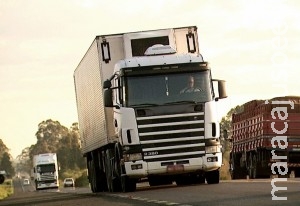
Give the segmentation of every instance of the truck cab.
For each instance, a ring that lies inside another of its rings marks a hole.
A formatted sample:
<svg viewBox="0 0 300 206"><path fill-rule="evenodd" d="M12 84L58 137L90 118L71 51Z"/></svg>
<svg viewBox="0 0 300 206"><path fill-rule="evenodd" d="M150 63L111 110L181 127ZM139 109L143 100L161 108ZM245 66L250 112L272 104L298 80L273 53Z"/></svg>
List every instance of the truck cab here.
<svg viewBox="0 0 300 206"><path fill-rule="evenodd" d="M223 80L218 80L218 97L215 93L213 81L208 63L204 61L202 55L176 54L175 50L168 45L156 45L146 50L145 56L126 59L121 60L115 64L113 76L104 83L105 93L105 106L113 108L115 131L115 136L119 137L119 141L126 150L123 154L123 158L126 172L133 177L140 178L148 176L151 184L151 179L158 179L161 174L174 176L175 181L180 183L184 177L175 173L183 173L189 176L199 170L201 175L206 175L208 183L219 183L219 169L222 163L221 145L219 138L219 125L215 111L216 102L220 99L227 97ZM191 80L195 90L190 90L189 85ZM173 175L171 171L175 171Z"/></svg>

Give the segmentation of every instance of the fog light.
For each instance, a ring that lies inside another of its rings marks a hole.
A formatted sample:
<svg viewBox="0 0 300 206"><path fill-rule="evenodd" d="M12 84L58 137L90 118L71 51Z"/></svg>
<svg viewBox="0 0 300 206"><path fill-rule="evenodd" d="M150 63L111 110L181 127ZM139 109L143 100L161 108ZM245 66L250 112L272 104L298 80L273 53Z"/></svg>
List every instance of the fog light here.
<svg viewBox="0 0 300 206"><path fill-rule="evenodd" d="M131 165L131 169L134 170L142 169L143 168L142 164L134 164L136 165Z"/></svg>
<svg viewBox="0 0 300 206"><path fill-rule="evenodd" d="M207 162L217 162L218 161L218 157L207 157Z"/></svg>

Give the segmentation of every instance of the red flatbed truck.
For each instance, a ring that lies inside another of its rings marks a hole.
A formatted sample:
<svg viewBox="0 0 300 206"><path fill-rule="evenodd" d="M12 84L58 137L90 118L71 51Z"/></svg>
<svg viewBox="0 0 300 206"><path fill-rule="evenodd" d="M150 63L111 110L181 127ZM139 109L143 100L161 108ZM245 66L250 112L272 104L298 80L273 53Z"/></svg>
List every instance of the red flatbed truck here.
<svg viewBox="0 0 300 206"><path fill-rule="evenodd" d="M248 102L243 105L244 111L237 114L233 114L231 129L232 135L231 139L232 150L230 154L230 167L232 179L237 179L246 178L248 174L250 178L269 177L275 175L289 177L293 176L300 177L300 96L285 96L283 97L278 97L268 100L255 100Z"/></svg>

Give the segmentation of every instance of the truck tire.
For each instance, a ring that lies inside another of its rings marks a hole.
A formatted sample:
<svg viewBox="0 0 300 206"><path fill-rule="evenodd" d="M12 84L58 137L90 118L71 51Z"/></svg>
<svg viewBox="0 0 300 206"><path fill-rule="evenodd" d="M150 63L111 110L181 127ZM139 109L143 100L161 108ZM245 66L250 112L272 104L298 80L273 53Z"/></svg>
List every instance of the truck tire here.
<svg viewBox="0 0 300 206"><path fill-rule="evenodd" d="M249 157L249 178L251 179L255 179L257 175L257 162L256 155L254 155L251 153Z"/></svg>
<svg viewBox="0 0 300 206"><path fill-rule="evenodd" d="M0 174L0 184L2 184L3 183L5 179L4 175Z"/></svg>
<svg viewBox="0 0 300 206"><path fill-rule="evenodd" d="M124 176L122 176L121 179L122 192L134 192L136 189L136 181L135 179L131 179L126 175Z"/></svg>
<svg viewBox="0 0 300 206"><path fill-rule="evenodd" d="M91 187L91 189L93 193L107 191L105 175L103 169L104 168L101 168L99 164L100 164L101 158L99 160L98 153L94 153L94 155L89 157L87 161L88 172L89 180Z"/></svg>
<svg viewBox="0 0 300 206"><path fill-rule="evenodd" d="M35 187L36 191L40 190L38 187L38 183L39 182L35 181Z"/></svg>
<svg viewBox="0 0 300 206"><path fill-rule="evenodd" d="M136 180L134 179L130 179L126 174L124 165L121 165L121 155L120 150L117 146L116 148L115 155L115 161L116 175L120 182L121 187L121 191L124 192L132 192L136 190Z"/></svg>
<svg viewBox="0 0 300 206"><path fill-rule="evenodd" d="M115 161L116 161L113 150L112 149L108 149L105 153L105 171L107 183L108 191L111 192L120 192L121 190L121 181L117 174L117 169Z"/></svg>
<svg viewBox="0 0 300 206"><path fill-rule="evenodd" d="M95 169L93 164L93 160L92 159L88 161L88 165L89 177L89 181L91 185L91 189L93 193L94 193L98 192L96 180L95 173Z"/></svg>
<svg viewBox="0 0 300 206"><path fill-rule="evenodd" d="M111 160L108 149L105 153L105 162L104 160L105 166L105 171L107 183L108 190L109 192L113 192L112 176L112 170L110 162L111 161L110 158Z"/></svg>
<svg viewBox="0 0 300 206"><path fill-rule="evenodd" d="M215 170L213 171L207 172L205 175L205 177L208 185L209 184L218 184L219 182L219 170Z"/></svg>

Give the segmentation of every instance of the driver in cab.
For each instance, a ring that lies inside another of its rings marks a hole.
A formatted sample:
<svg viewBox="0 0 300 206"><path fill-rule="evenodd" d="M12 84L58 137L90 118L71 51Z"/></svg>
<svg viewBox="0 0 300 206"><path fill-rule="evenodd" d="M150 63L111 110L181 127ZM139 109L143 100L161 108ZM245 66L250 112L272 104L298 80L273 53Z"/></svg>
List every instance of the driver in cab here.
<svg viewBox="0 0 300 206"><path fill-rule="evenodd" d="M180 94L187 93L199 92L203 90L198 88L197 88L193 85L195 85L195 80L193 76L189 76L187 86L180 91Z"/></svg>

